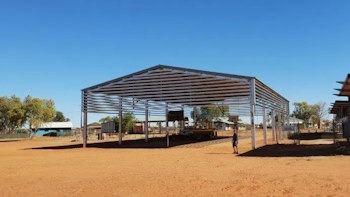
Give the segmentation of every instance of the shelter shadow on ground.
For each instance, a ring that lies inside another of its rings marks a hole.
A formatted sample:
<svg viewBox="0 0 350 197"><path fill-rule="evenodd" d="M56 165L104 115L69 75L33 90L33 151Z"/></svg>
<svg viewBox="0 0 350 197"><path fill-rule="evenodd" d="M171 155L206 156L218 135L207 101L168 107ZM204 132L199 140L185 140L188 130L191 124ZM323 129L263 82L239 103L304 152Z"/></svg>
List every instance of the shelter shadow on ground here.
<svg viewBox="0 0 350 197"><path fill-rule="evenodd" d="M133 140L129 140L123 141L122 145L118 145L118 141L98 142L94 143L90 143L86 146L89 148L102 148L106 149L131 148L149 149L158 148L168 148L164 137L162 138L150 138L148 142L143 139ZM179 147L184 145L192 147L201 147L212 144L221 143L225 142L230 141L230 137L219 137L216 139L209 140L201 139L203 140L195 139L174 139L170 141L170 147ZM54 150L65 149L69 149L82 148L82 144L72 144L74 145L52 146L42 147L28 148L31 149L49 149Z"/></svg>
<svg viewBox="0 0 350 197"><path fill-rule="evenodd" d="M0 143L9 142L16 142L21 140L15 140L17 139L13 140L0 140Z"/></svg>
<svg viewBox="0 0 350 197"><path fill-rule="evenodd" d="M317 133L295 133L290 136L289 135L289 139L296 140L308 140L325 139L334 139L334 137L336 137L335 133L331 132L319 132Z"/></svg>
<svg viewBox="0 0 350 197"><path fill-rule="evenodd" d="M305 145L283 144L277 144L275 145L267 145L259 148L239 155L239 156L244 157L300 157L323 156L327 156L344 155L346 154L336 151L338 146L331 144L327 144Z"/></svg>

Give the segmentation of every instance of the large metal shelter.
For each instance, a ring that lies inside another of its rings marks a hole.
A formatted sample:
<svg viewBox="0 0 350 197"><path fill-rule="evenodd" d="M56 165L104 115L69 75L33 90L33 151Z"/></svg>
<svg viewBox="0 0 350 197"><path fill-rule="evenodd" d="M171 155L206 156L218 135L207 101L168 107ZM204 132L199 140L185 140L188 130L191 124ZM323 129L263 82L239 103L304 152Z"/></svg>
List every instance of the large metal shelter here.
<svg viewBox="0 0 350 197"><path fill-rule="evenodd" d="M331 104L330 113L335 115L337 117L335 118L340 118L347 117L347 109L350 105L349 101L344 101L339 100L335 101L335 102Z"/></svg>
<svg viewBox="0 0 350 197"><path fill-rule="evenodd" d="M97 113L118 114L120 118L125 112L131 112L137 115L144 115L147 123L150 114L160 116L164 116L166 121L166 132L167 146L169 146L168 124L167 115L170 110L181 110L188 108L207 106L229 106L229 113L233 115L245 116L249 116L251 121L252 149L256 148L254 116L258 115L263 117L264 127L264 141L266 144L266 117L269 112L272 116L279 115L288 117L289 113L289 101L259 80L253 77L205 71L178 67L162 65L158 65L153 67L112 80L87 88L82 90L82 114L84 118L83 141L83 147L86 147L87 141L87 123L88 113ZM119 143L122 144L122 131L121 124L119 124ZM145 125L145 140L148 141L148 124Z"/></svg>
<svg viewBox="0 0 350 197"><path fill-rule="evenodd" d="M339 89L334 89L340 92L339 93L334 95L338 96L347 97L347 101L337 101L331 105L330 113L335 115L334 120L335 118L335 121L343 125L343 134L347 139L349 143L350 141L350 74L347 74L347 75L344 81L338 81L337 83L341 84L343 86Z"/></svg>

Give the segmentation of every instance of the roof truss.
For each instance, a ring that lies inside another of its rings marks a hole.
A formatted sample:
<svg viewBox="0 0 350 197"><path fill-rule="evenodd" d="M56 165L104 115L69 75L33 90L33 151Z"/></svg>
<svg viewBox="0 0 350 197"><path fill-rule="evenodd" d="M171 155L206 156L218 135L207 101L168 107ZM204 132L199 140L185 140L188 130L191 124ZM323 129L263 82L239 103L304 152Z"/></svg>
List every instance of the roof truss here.
<svg viewBox="0 0 350 197"><path fill-rule="evenodd" d="M177 110L186 107L208 106L219 105L228 105L231 113L238 115L249 115L249 111L252 100L252 91L254 91L256 108L257 114L262 113L262 108L267 108L282 113L289 113L289 101L260 81L252 77L243 76L212 72L191 69L161 65L153 67L122 77L93 86L82 90L82 110L94 113L118 113L119 109L125 112L132 112L136 114L145 114L146 102L149 110L153 114L164 114L165 105L168 104L170 110ZM254 90L252 90L252 81L254 81Z"/></svg>
<svg viewBox="0 0 350 197"><path fill-rule="evenodd" d="M348 74L345 80L346 81L339 82L339 81L336 83L342 84L342 88L340 89L334 89L340 92L339 93L335 95L340 96L345 96L350 97L350 74Z"/></svg>

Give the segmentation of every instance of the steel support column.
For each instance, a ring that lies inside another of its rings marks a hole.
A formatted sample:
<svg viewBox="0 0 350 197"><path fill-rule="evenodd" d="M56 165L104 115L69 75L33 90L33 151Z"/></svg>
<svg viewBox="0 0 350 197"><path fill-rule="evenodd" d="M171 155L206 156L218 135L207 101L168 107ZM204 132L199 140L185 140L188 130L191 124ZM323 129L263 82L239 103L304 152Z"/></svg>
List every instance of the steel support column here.
<svg viewBox="0 0 350 197"><path fill-rule="evenodd" d="M180 130L184 130L184 125L185 123L184 118L183 116L183 120L180 121L181 127L180 125ZM181 106L182 111L184 111L184 105Z"/></svg>
<svg viewBox="0 0 350 197"><path fill-rule="evenodd" d="M275 111L273 108L272 113L272 121L271 119L272 127L272 140L275 141L276 141L276 131L275 127L276 127L275 115Z"/></svg>
<svg viewBox="0 0 350 197"><path fill-rule="evenodd" d="M266 110L264 106L263 108L263 133L264 145L267 145L267 131L266 116Z"/></svg>
<svg viewBox="0 0 350 197"><path fill-rule="evenodd" d="M168 123L168 105L166 102L165 111L165 122L166 126L165 124L166 133L167 147L169 147L170 143L169 142L169 138Z"/></svg>
<svg viewBox="0 0 350 197"><path fill-rule="evenodd" d="M87 114L88 116L87 107L85 102L86 100L86 96L84 91L82 91L81 102L82 102L81 107L82 107L83 123L82 137L83 139L83 148L86 148L87 146Z"/></svg>
<svg viewBox="0 0 350 197"><path fill-rule="evenodd" d="M348 104L347 111L347 142L350 143L350 97L348 97L348 102L349 100Z"/></svg>
<svg viewBox="0 0 350 197"><path fill-rule="evenodd" d="M196 107L193 107L193 117L194 127L195 129L197 125L196 118Z"/></svg>
<svg viewBox="0 0 350 197"><path fill-rule="evenodd" d="M87 146L87 113L88 115L86 108L83 113L84 113L84 127L82 135L83 135L83 148L86 148Z"/></svg>
<svg viewBox="0 0 350 197"><path fill-rule="evenodd" d="M118 131L118 136L119 138L118 142L120 146L122 143L122 117L123 119L122 110L122 97L120 97L119 100L119 121L118 128L119 126Z"/></svg>
<svg viewBox="0 0 350 197"><path fill-rule="evenodd" d="M148 142L148 119L149 113L148 106L148 102L146 99L145 106L145 142Z"/></svg>
<svg viewBox="0 0 350 197"><path fill-rule="evenodd" d="M254 118L255 116L255 106L256 102L255 85L255 78L251 79L250 88L250 109L251 127L251 139L252 149L254 150L256 147L256 141L255 124Z"/></svg>
<svg viewBox="0 0 350 197"><path fill-rule="evenodd" d="M289 104L288 102L287 113L287 123L289 127L290 125L290 111Z"/></svg>
<svg viewBox="0 0 350 197"><path fill-rule="evenodd" d="M277 126L276 124L277 130L276 135L277 143L278 145L281 139L281 113L278 113L277 115L278 119Z"/></svg>

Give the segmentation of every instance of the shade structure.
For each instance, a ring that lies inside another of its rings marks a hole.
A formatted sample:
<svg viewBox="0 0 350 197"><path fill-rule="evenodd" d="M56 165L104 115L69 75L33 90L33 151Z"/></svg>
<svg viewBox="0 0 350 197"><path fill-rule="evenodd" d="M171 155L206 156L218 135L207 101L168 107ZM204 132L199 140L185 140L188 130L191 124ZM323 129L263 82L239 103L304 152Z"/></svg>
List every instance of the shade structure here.
<svg viewBox="0 0 350 197"><path fill-rule="evenodd" d="M350 143L350 74L347 74L347 75L344 81L338 81L337 83L341 84L343 86L339 89L334 89L340 92L335 96L347 97L347 100L343 101L337 101L331 105L330 112L330 113L335 115L334 118L335 122L342 125L343 135L343 137L346 137L348 142Z"/></svg>
<svg viewBox="0 0 350 197"><path fill-rule="evenodd" d="M338 100L331 104L330 113L336 115L338 119L339 118L342 118L347 116L347 109L350 105L350 102L348 101L340 101Z"/></svg>
<svg viewBox="0 0 350 197"><path fill-rule="evenodd" d="M334 89L340 92L339 93L335 95L340 96L345 96L350 97L350 74L347 74L346 79L343 81L338 81L338 83L342 84L342 88L340 89Z"/></svg>
<svg viewBox="0 0 350 197"><path fill-rule="evenodd" d="M128 112L132 112L136 115L145 115L149 113L153 115L165 115L165 107L168 111L173 110L180 110L185 107L188 108L208 106L229 106L229 114L244 116L259 115L263 115L264 109L268 111L274 111L280 114L289 114L289 101L259 80L253 77L205 71L164 65L158 65L153 67L112 80L86 88L82 90L82 110L84 114L91 113L106 113L115 114Z"/></svg>

